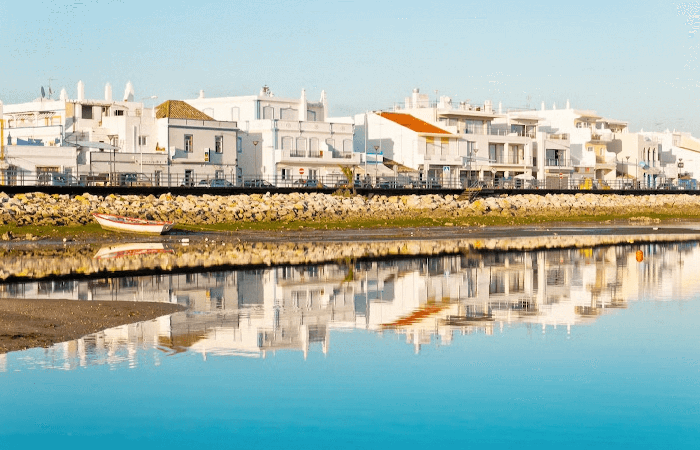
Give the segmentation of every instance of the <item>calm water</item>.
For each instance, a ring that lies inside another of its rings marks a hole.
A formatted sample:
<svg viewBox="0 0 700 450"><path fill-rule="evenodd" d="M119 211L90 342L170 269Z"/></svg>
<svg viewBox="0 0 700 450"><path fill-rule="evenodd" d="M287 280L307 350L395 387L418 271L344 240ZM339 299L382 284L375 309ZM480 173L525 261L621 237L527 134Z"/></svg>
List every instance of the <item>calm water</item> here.
<svg viewBox="0 0 700 450"><path fill-rule="evenodd" d="M131 300L175 302L187 305L190 310L152 321L120 327L46 349L34 349L0 356L0 448L79 445L94 445L103 448L199 448L210 445L229 448L433 448L444 444L470 448L696 448L700 447L700 248L696 243L516 253L485 253L479 255L360 263L349 266L283 267L260 270L3 285L0 297L71 298L77 301ZM637 261L637 250L643 251L643 261Z"/></svg>

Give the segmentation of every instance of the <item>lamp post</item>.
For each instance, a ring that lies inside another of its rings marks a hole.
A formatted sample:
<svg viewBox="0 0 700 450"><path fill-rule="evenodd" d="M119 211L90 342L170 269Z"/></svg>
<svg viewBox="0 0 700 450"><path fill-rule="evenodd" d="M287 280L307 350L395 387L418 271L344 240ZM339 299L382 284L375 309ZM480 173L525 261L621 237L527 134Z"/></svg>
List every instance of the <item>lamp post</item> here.
<svg viewBox="0 0 700 450"><path fill-rule="evenodd" d="M140 165L139 172L143 174L143 152L142 148L141 129L143 113L139 117L139 124L137 140L140 156ZM141 100L154 100L158 98L156 95L151 95L153 96L146 97Z"/></svg>
<svg viewBox="0 0 700 450"><path fill-rule="evenodd" d="M626 166L626 173L629 177L629 162L630 156L627 156L625 157L627 161L626 164L627 168Z"/></svg>
<svg viewBox="0 0 700 450"><path fill-rule="evenodd" d="M375 161L374 160L375 170L375 186L377 183L377 173L378 169L377 164L377 152L379 148L379 146L378 145L374 145L375 153L374 157Z"/></svg>
<svg viewBox="0 0 700 450"><path fill-rule="evenodd" d="M257 170L257 146L259 142L260 141L255 140L253 141L254 147L254 175Z"/></svg>

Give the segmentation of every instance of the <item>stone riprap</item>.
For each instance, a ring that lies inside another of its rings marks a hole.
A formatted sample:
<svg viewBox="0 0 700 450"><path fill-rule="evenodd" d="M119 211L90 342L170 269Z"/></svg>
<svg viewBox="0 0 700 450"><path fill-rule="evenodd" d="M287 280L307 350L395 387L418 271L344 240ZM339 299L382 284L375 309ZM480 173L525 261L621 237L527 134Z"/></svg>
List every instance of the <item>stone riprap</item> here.
<svg viewBox="0 0 700 450"><path fill-rule="evenodd" d="M17 244L7 243L0 245L0 280L17 279L38 279L54 277L82 275L105 276L126 272L157 271L169 272L178 270L211 269L218 267L238 267L332 263L340 263L360 259L460 254L485 251L526 251L547 248L589 248L594 246L664 242L698 241L699 233L662 234L642 233L634 235L575 235L563 236L554 234L543 236L500 238L472 238L441 240L412 240L338 243L238 242L229 235L213 240L207 237L187 238L187 243L177 239L163 240L161 253L128 254L123 245L101 247L97 245L68 244L55 246L37 243ZM133 251L139 245L131 243L128 248ZM104 256L105 250L111 250L111 256Z"/></svg>
<svg viewBox="0 0 700 450"><path fill-rule="evenodd" d="M74 196L37 193L10 195L0 192L0 224L25 225L78 225L92 222L91 212L99 212L158 220L170 220L182 224L201 224L264 221L304 221L411 218L418 214L434 217L468 217L491 216L520 217L534 214L552 216L592 215L649 213L684 214L700 214L700 196L683 194L634 196L630 195L605 195L581 193L540 196L534 194L481 198L475 201L461 200L456 195L354 196L348 197L317 193L265 194L219 196L207 195L176 196L168 194L159 196L117 195L99 196L87 194Z"/></svg>

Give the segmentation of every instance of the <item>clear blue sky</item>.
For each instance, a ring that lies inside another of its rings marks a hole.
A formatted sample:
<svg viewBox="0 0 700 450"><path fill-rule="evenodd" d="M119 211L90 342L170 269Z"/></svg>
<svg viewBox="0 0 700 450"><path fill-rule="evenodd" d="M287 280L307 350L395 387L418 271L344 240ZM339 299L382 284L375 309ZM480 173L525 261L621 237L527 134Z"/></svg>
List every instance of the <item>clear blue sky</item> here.
<svg viewBox="0 0 700 450"><path fill-rule="evenodd" d="M277 95L297 97L304 87L310 99L317 99L325 88L333 117L372 109L383 109L403 100L415 86L434 97L435 92L479 104L488 98L507 107L539 107L541 102L563 106L568 98L576 108L597 110L603 116L629 121L631 130L681 129L700 137L698 53L700 33L694 34L688 15L700 14L698 2L641 1L634 4L626 1L550 2L493 1L392 2L337 0L309 1L90 1L0 1L0 100L6 103L30 101L40 95L40 87L50 84L56 93L64 86L74 98L78 79L85 81L87 97L103 97L104 84L111 81L116 98L122 95L126 81L133 81L137 99L157 95L159 100L194 98L202 88L208 96L256 94L264 83Z"/></svg>

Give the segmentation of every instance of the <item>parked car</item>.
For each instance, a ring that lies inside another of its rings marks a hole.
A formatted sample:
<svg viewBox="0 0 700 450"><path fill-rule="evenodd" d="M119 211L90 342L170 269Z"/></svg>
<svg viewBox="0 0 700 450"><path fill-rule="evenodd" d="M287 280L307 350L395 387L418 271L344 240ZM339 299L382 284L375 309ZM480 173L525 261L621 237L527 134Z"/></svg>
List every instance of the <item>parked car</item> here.
<svg viewBox="0 0 700 450"><path fill-rule="evenodd" d="M219 178L208 180L202 180L196 185L199 187L206 187L219 188L234 187L233 183L229 182L228 180Z"/></svg>
<svg viewBox="0 0 700 450"><path fill-rule="evenodd" d="M301 179L294 181L293 186L294 187L315 188L322 188L323 186L318 180L312 179Z"/></svg>
<svg viewBox="0 0 700 450"><path fill-rule="evenodd" d="M441 189L442 187L440 183L434 180L419 180L413 183L413 187L417 188L430 189Z"/></svg>
<svg viewBox="0 0 700 450"><path fill-rule="evenodd" d="M382 189L400 189L405 188L405 184L402 183L395 180L380 180L377 185L377 188Z"/></svg>
<svg viewBox="0 0 700 450"><path fill-rule="evenodd" d="M37 180L39 185L58 186L84 186L84 183L78 180L75 176L53 172L45 172L39 174Z"/></svg>
<svg viewBox="0 0 700 450"><path fill-rule="evenodd" d="M264 180L260 179L249 179L251 180L246 180L242 183L244 187L265 188L272 188L276 187L272 184Z"/></svg>
<svg viewBox="0 0 700 450"><path fill-rule="evenodd" d="M149 177L141 173L118 173L118 181L119 185L126 186L152 186L151 180Z"/></svg>

